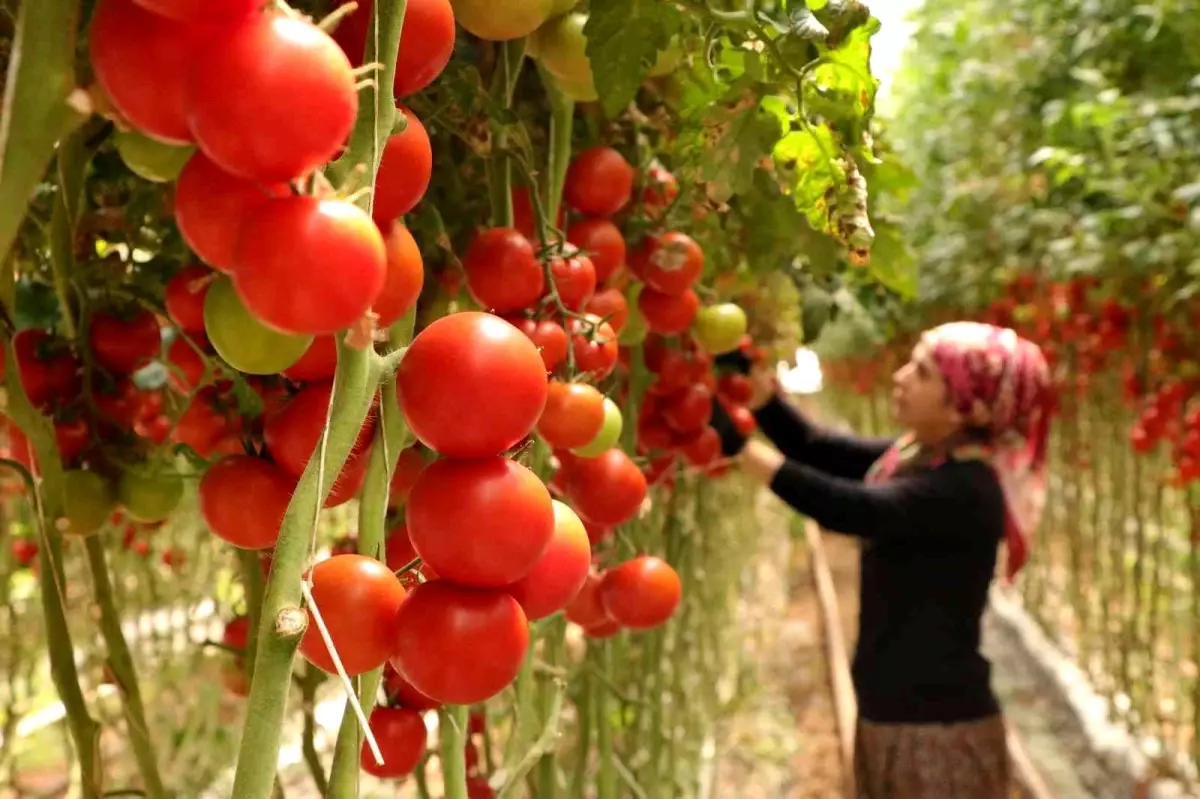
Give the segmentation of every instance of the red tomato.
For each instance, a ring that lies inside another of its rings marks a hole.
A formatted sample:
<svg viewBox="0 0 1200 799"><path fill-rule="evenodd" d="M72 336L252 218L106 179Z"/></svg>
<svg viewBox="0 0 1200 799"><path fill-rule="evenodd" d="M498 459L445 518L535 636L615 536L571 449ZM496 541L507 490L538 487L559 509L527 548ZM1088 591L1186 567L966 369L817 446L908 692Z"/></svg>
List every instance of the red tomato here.
<svg viewBox="0 0 1200 799"><path fill-rule="evenodd" d="M650 331L664 335L672 335L681 333L687 330L695 319L700 307L700 301L695 292L690 289L677 296L663 294L647 287L642 290L638 297L638 306Z"/></svg>
<svg viewBox="0 0 1200 799"><path fill-rule="evenodd" d="M383 564L372 558L355 554L347 554L329 558L316 564L311 571L311 593L344 669L349 676L359 675L383 665L392 652L395 640L397 614L406 598L405 590L396 576ZM336 673L336 669L310 608L309 621L300 645L300 652L310 663L329 673Z"/></svg>
<svg viewBox="0 0 1200 799"><path fill-rule="evenodd" d="M218 26L187 24L153 13L128 0L101 0L96 5L89 28L89 55L97 81L114 106L131 125L146 135L167 143L183 144L193 140L187 122L187 84L192 66L215 37L226 35L228 31Z"/></svg>
<svg viewBox="0 0 1200 799"><path fill-rule="evenodd" d="M496 455L516 445L532 431L545 405L548 385L544 363L536 348L521 332L504 320L486 313L466 312L449 315L432 323L415 338L398 368L397 383L400 405L410 429L422 443L440 453L453 458L482 458Z"/></svg>
<svg viewBox="0 0 1200 799"><path fill-rule="evenodd" d="M549 320L535 320L513 315L503 317L524 333L539 351L547 371L553 371L566 360L568 344L566 332L559 323Z"/></svg>
<svg viewBox="0 0 1200 799"><path fill-rule="evenodd" d="M757 422L752 412L746 407L737 406L729 409L729 414L735 426L739 432L746 436L751 435L758 427Z"/></svg>
<svg viewBox="0 0 1200 799"><path fill-rule="evenodd" d="M753 384L747 376L739 374L727 374L718 379L718 393L729 402L736 404L745 404L751 400L754 393Z"/></svg>
<svg viewBox="0 0 1200 799"><path fill-rule="evenodd" d="M386 251L382 236L369 217L355 205L340 199L321 200L308 195L270 201L250 210L236 250L235 287L246 306L263 324L285 333L319 335L332 334L354 325L380 296L387 276Z"/></svg>
<svg viewBox="0 0 1200 799"><path fill-rule="evenodd" d="M208 457L217 445L219 441L232 427L230 420L221 407L220 396L214 386L208 386L199 390L177 421L172 436L175 442L186 445L204 457Z"/></svg>
<svg viewBox="0 0 1200 799"><path fill-rule="evenodd" d="M305 19L270 9L225 32L206 47L191 75L186 94L187 122L201 149L223 169L246 179L264 182L287 181L303 177L332 159L340 151L353 127L358 109L356 78L347 56L327 34Z"/></svg>
<svg viewBox="0 0 1200 799"><path fill-rule="evenodd" d="M605 419L604 395L594 387L586 384L552 381L549 386L547 401L537 427L538 434L552 447L558 449L570 449L584 446L594 440L600 431Z"/></svg>
<svg viewBox="0 0 1200 799"><path fill-rule="evenodd" d="M575 365L581 374L585 374L596 380L601 380L610 375L616 367L619 355L619 344L617 336L612 327L606 322L600 322L599 318L594 316L589 319L597 325L593 328L577 318L571 319L568 325L572 333L572 346L574 350Z"/></svg>
<svg viewBox="0 0 1200 799"><path fill-rule="evenodd" d="M681 599L682 587L678 574L669 564L654 556L641 556L610 569L605 573L599 588L600 601L609 617L624 627L637 630L652 629L665 623L674 613Z"/></svg>
<svg viewBox="0 0 1200 799"><path fill-rule="evenodd" d="M91 316L88 334L89 346L96 363L118 375L131 374L160 356L162 345L160 329L155 315L148 311L137 311L123 317L107 311L99 311Z"/></svg>
<svg viewBox="0 0 1200 799"><path fill-rule="evenodd" d="M385 692L389 699L403 707L418 711L434 710L440 707L441 703L426 696L415 689L389 662L384 668L383 680Z"/></svg>
<svg viewBox="0 0 1200 799"><path fill-rule="evenodd" d="M317 449L324 428L333 389L332 381L309 383L289 399L281 409L267 418L264 425L264 439L274 460L282 470L298 479ZM353 452L363 453L369 445L375 431L376 417L374 408L365 421L354 444Z"/></svg>
<svg viewBox="0 0 1200 799"><path fill-rule="evenodd" d="M82 418L67 422L56 422L54 426L57 447L64 464L72 464L83 452L91 442L91 430L86 421Z"/></svg>
<svg viewBox="0 0 1200 799"><path fill-rule="evenodd" d="M469 293L481 306L499 313L515 312L535 304L545 289L544 269L536 258L532 243L513 228L493 228L480 232L473 240L462 260Z"/></svg>
<svg viewBox="0 0 1200 799"><path fill-rule="evenodd" d="M165 286L164 295L164 302L167 314L179 330L189 333L199 333L205 330L203 311L205 298L213 275L212 271L202 264L192 264L175 273Z"/></svg>
<svg viewBox="0 0 1200 799"><path fill-rule="evenodd" d="M554 257L550 262L551 277L560 300L566 308L578 312L592 296L596 290L597 278L594 266L588 257L571 248L563 254L568 257Z"/></svg>
<svg viewBox="0 0 1200 799"><path fill-rule="evenodd" d="M591 552L589 536L578 516L563 502L553 501L555 528L549 544L531 571L506 589L521 605L528 620L537 620L551 615L566 607L577 596L590 571Z"/></svg>
<svg viewBox="0 0 1200 799"><path fill-rule="evenodd" d="M593 627L609 621L607 614L599 599L599 589L602 579L602 575L595 572L589 572L576 595L567 605L565 611L566 619L584 628Z"/></svg>
<svg viewBox="0 0 1200 799"><path fill-rule="evenodd" d="M204 356L196 348L208 348L208 338L202 333L193 333L190 341L182 337L176 338L168 348L166 359L171 368L168 378L171 387L181 394L189 394L203 382L207 367Z"/></svg>
<svg viewBox="0 0 1200 799"><path fill-rule="evenodd" d="M602 283L610 277L625 263L626 253L626 241L619 228L609 219L582 219L572 224L567 231L567 239L583 251L591 260L594 266L597 282Z"/></svg>
<svg viewBox="0 0 1200 799"><path fill-rule="evenodd" d="M295 480L267 461L247 455L234 455L224 457L208 469L199 484L199 510L210 530L219 537L238 548L256 550L274 546L288 505L295 487Z"/></svg>
<svg viewBox="0 0 1200 799"><path fill-rule="evenodd" d="M496 794L494 790L490 785L486 776L480 775L476 775L468 778L467 785L467 799L495 799Z"/></svg>
<svg viewBox="0 0 1200 799"><path fill-rule="evenodd" d="M397 221L382 227L387 232L384 241L386 252L386 274L383 288L371 308L377 315L376 324L381 328L386 328L398 321L415 306L424 285L424 265L420 249L409 230Z"/></svg>
<svg viewBox="0 0 1200 799"><path fill-rule="evenodd" d="M660 236L647 237L643 242L639 259L643 264L641 277L648 287L663 294L678 296L691 288L699 278L704 268L704 253L695 241L685 234L677 232L669 232Z"/></svg>
<svg viewBox="0 0 1200 799"><path fill-rule="evenodd" d="M588 638L597 639L606 639L611 638L618 634L622 629L621 625L617 622L612 620L606 620L593 626L584 628L584 633Z"/></svg>
<svg viewBox="0 0 1200 799"><path fill-rule="evenodd" d="M389 506L393 508L399 507L407 502L412 487L425 467L425 461L419 446L411 446L400 452L391 481L389 493Z"/></svg>
<svg viewBox="0 0 1200 799"><path fill-rule="evenodd" d="M705 467L711 464L721 456L721 442L719 434L710 426L706 426L693 438L681 447L681 453L690 464L697 467Z"/></svg>
<svg viewBox="0 0 1200 799"><path fill-rule="evenodd" d="M394 93L397 98L403 98L422 90L440 75L450 60L454 47L456 31L453 11L449 0L408 0L402 31L396 67ZM369 26L373 13L373 0L358 0L358 8L340 23L335 34L335 38L355 65L362 65ZM338 5L345 5L352 0L341 0Z"/></svg>
<svg viewBox="0 0 1200 799"><path fill-rule="evenodd" d="M414 710L401 708L375 707L369 718L369 726L385 763L378 764L366 741L362 743L360 761L362 769L376 778L385 779L395 779L407 776L415 770L426 750L428 732L421 714Z"/></svg>
<svg viewBox="0 0 1200 799"><path fill-rule="evenodd" d="M712 410L712 394L705 386L697 384L693 384L667 397L662 407L662 416L669 427L676 432L685 433L697 431L710 421Z"/></svg>
<svg viewBox="0 0 1200 799"><path fill-rule="evenodd" d="M419 557L413 545L406 525L402 523L389 532L385 544L385 557L388 568L394 572L398 572ZM438 579L439 575L427 564L422 563L418 571L428 580ZM405 576L411 578L411 574Z"/></svg>
<svg viewBox="0 0 1200 799"><path fill-rule="evenodd" d="M412 542L418 554L442 577L460 585L489 588L506 586L522 578L538 562L554 533L555 521L552 500L546 488L532 471L511 460L501 457L470 459L439 459L425 468L411 491L405 517Z"/></svg>
<svg viewBox="0 0 1200 799"><path fill-rule="evenodd" d="M627 204L632 194L634 171L622 155L616 150L606 147L593 147L579 153L572 161L568 169L564 190L564 198L570 206L590 216L607 217L614 214Z"/></svg>
<svg viewBox="0 0 1200 799"><path fill-rule="evenodd" d="M364 484L369 463L370 449L363 449L352 453L331 488L330 493L324 505L325 508L333 508L345 504L358 495Z"/></svg>
<svg viewBox="0 0 1200 799"><path fill-rule="evenodd" d="M528 187L524 185L516 185L512 188L511 197L514 219L513 227L524 235L531 241L540 241L536 226L536 219L531 200ZM565 209L560 206L555 226L560 230L565 226Z"/></svg>
<svg viewBox="0 0 1200 799"><path fill-rule="evenodd" d="M262 0L134 0L140 5L157 14L185 22L195 23L208 21L233 22L248 16L263 6Z"/></svg>
<svg viewBox="0 0 1200 799"><path fill-rule="evenodd" d="M231 271L235 263L235 246L244 220L252 210L270 199L288 196L290 192L286 184L277 183L264 186L234 176L220 169L201 152L196 152L188 161L177 180L174 198L174 215L181 234L191 249L210 266L225 272Z"/></svg>
<svg viewBox="0 0 1200 799"><path fill-rule="evenodd" d="M471 704L484 701L496 695L514 680L519 671L529 645L528 624L519 603L504 591L464 588L439 580L417 586L402 606L396 620L398 631L392 665L419 691L437 701L454 704Z"/></svg>
<svg viewBox="0 0 1200 799"><path fill-rule="evenodd" d="M408 121L404 130L391 136L385 145L377 177L374 197L373 214L375 221L383 227L412 210L426 193L432 174L433 161L431 143L427 132L421 121L407 107L397 106L397 113Z"/></svg>
<svg viewBox="0 0 1200 799"><path fill-rule="evenodd" d="M28 329L16 332L12 343L21 383L32 404L42 410L48 410L54 404L67 402L78 390L79 362L63 341L42 330Z"/></svg>
<svg viewBox="0 0 1200 799"><path fill-rule="evenodd" d="M649 218L658 219L675 200L679 192L679 183L672 173L660 166L655 165L650 167L647 171L641 192L641 199L642 207Z"/></svg>
<svg viewBox="0 0 1200 799"><path fill-rule="evenodd" d="M336 370L337 356L336 336L316 336L302 357L295 363L282 372L283 376L297 382L308 382L332 379Z"/></svg>
<svg viewBox="0 0 1200 799"><path fill-rule="evenodd" d="M628 321L629 311L628 304L622 292L614 287L595 293L585 306L585 311L590 314L606 321L616 334L620 334Z"/></svg>
<svg viewBox="0 0 1200 799"><path fill-rule="evenodd" d="M591 546L596 546L611 537L613 532L611 528L597 524L588 520L581 519L590 542Z"/></svg>
<svg viewBox="0 0 1200 799"><path fill-rule="evenodd" d="M583 517L597 524L615 526L629 521L636 516L646 495L647 485L645 477L628 455L618 448L612 448L596 458L579 458L572 466L568 475L568 497L576 511Z"/></svg>
<svg viewBox="0 0 1200 799"><path fill-rule="evenodd" d="M248 645L249 637L249 618L243 614L230 620L225 626L222 637L222 643L226 646L238 650L244 651Z"/></svg>
<svg viewBox="0 0 1200 799"><path fill-rule="evenodd" d="M93 386L92 399L98 412L100 425L103 432L111 434L113 426L118 431L125 432L131 430L141 411L142 394L132 380L127 377L121 377L111 381L105 381Z"/></svg>

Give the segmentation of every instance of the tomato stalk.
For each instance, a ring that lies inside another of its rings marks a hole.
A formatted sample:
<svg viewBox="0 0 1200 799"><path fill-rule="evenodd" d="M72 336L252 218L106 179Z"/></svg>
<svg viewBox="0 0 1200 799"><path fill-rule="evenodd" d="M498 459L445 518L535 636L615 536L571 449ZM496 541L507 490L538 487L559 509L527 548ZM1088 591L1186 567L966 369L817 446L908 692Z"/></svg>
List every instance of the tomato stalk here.
<svg viewBox="0 0 1200 799"><path fill-rule="evenodd" d="M60 140L83 123L91 113L90 99L75 84L76 32L78 28L79 0L43 0L37 3L22 3L17 11L0 115L0 261L7 258L26 217L28 203L40 182Z"/></svg>
<svg viewBox="0 0 1200 799"><path fill-rule="evenodd" d="M301 607L302 592L301 579L311 557L313 525L349 455L369 411L379 382L380 360L373 351L356 349L339 338L337 364L329 413L323 439L303 473L285 515L276 547L263 605L256 662L232 794L235 799L267 799L273 785L294 657L307 625L307 615Z"/></svg>
<svg viewBox="0 0 1200 799"><path fill-rule="evenodd" d="M375 445L371 452L359 509L358 546L359 553L385 562L385 528L390 484L399 454L405 444L408 434L397 400L394 374L388 374L383 381L380 400L380 420ZM337 736L326 796L332 799L358 796L359 758L363 735L348 701ZM400 351L411 342L415 320L415 308L392 327L389 335L391 346ZM358 698L366 713L373 706L382 676L382 669L377 669L361 677Z"/></svg>
<svg viewBox="0 0 1200 799"><path fill-rule="evenodd" d="M469 799L466 781L465 749L468 724L468 707L459 705L445 706L439 710L440 758L444 783L443 799Z"/></svg>
<svg viewBox="0 0 1200 799"><path fill-rule="evenodd" d="M608 688L599 679L592 684L595 692L592 698L597 737L598 771L596 781L597 799L614 799L618 796L617 787L617 774L614 763L613 723L609 711ZM597 666L599 673L606 675L611 673L613 663L610 640L602 640L591 643L597 648Z"/></svg>
<svg viewBox="0 0 1200 799"><path fill-rule="evenodd" d="M253 678L255 658L264 592L264 581L259 555L256 551L239 549L238 554L245 594L248 624L246 649L242 656L245 670L248 680Z"/></svg>
<svg viewBox="0 0 1200 799"><path fill-rule="evenodd" d="M512 188L511 166L506 152L508 137L505 129L497 127L494 131L493 156L490 166L490 181L492 224L497 227L511 227L513 223ZM524 61L526 41L523 37L498 44L499 54L490 92L493 103L510 110L519 73ZM531 195L537 188L531 187Z"/></svg>
<svg viewBox="0 0 1200 799"><path fill-rule="evenodd" d="M538 715L542 721L543 739L550 733L549 745L558 736L559 716L562 700L563 686L554 684L548 679L543 679L538 688ZM552 670L564 666L565 656L566 618L560 614L548 622L544 632L543 660ZM543 754L538 762L537 779L538 787L535 795L540 799L551 799L558 794L560 772L557 760L552 750Z"/></svg>

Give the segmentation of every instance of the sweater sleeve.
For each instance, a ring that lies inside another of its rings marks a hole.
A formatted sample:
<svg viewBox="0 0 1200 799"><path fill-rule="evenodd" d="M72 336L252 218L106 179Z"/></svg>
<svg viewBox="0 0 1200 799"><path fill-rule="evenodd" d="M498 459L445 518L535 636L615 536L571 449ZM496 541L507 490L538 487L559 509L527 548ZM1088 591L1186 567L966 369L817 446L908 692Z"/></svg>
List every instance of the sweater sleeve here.
<svg viewBox="0 0 1200 799"><path fill-rule="evenodd" d="M805 464L828 474L847 479L862 480L869 469L891 444L891 439L873 439L848 436L821 429L809 422L799 410L778 397L774 397L755 413L755 418L762 433L790 460Z"/></svg>
<svg viewBox="0 0 1200 799"><path fill-rule="evenodd" d="M776 474L769 487L779 498L829 531L869 539L912 536L949 541L961 541L964 535L975 534L998 538L1003 529L1004 501L999 485L989 466L981 462L952 462L930 470L878 484L868 485L854 480L832 476L802 463L787 460Z"/></svg>

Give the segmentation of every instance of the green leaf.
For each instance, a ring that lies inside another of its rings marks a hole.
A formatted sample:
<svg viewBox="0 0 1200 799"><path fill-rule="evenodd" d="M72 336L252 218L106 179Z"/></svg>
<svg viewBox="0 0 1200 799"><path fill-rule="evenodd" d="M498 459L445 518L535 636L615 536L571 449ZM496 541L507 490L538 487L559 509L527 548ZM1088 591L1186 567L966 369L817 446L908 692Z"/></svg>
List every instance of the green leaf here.
<svg viewBox="0 0 1200 799"><path fill-rule="evenodd" d="M833 233L829 210L830 197L846 179L845 171L837 161L838 149L828 128L821 127L810 127L786 134L773 149L777 168L786 176L785 189L792 197L798 210L804 213L814 229L829 234Z"/></svg>
<svg viewBox="0 0 1200 799"><path fill-rule="evenodd" d="M828 4L829 0L807 0L807 7L813 11L819 11L825 8Z"/></svg>
<svg viewBox="0 0 1200 799"><path fill-rule="evenodd" d="M724 135L707 146L707 156L702 163L702 177L709 185L708 196L717 202L726 202L732 195L744 193L751 188L755 172L762 158L770 155L785 130L776 111L759 104L752 104L731 110L718 106L706 117L705 126L712 130L724 130Z"/></svg>
<svg viewBox="0 0 1200 799"><path fill-rule="evenodd" d="M876 219L874 224L875 238L872 246L870 269L871 275L883 285L906 300L912 299L916 296L917 282L917 271L915 258L906 243L903 231L900 225L892 222Z"/></svg>
<svg viewBox="0 0 1200 799"><path fill-rule="evenodd" d="M665 50L673 37L682 31L686 18L677 7L662 0L592 0L584 33L587 40L586 51L592 67L595 86L606 115L617 117L633 98L660 51Z"/></svg>

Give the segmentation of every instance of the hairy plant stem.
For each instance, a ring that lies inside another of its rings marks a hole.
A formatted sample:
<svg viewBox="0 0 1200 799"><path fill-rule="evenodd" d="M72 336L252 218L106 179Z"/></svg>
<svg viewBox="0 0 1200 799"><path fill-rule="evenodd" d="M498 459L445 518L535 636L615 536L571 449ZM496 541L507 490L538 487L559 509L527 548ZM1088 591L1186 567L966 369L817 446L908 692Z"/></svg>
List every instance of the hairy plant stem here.
<svg viewBox="0 0 1200 799"><path fill-rule="evenodd" d="M439 713L440 755L444 784L443 799L469 799L466 782L465 748L468 725L468 709L465 705L443 706Z"/></svg>

